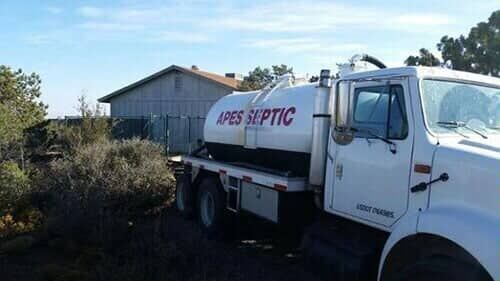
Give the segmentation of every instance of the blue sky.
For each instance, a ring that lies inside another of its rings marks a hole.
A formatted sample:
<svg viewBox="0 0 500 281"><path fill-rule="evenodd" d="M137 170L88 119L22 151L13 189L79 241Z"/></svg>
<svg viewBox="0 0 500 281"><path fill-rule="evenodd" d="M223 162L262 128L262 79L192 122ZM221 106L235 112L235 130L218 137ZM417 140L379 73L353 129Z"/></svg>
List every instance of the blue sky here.
<svg viewBox="0 0 500 281"><path fill-rule="evenodd" d="M218 73L233 72L246 73L257 65L266 66L283 63L294 67L295 73L316 75L322 67L336 69L336 63L344 62L354 54L360 52L372 54L391 66L401 65L406 57L417 52L421 46L435 51L435 45L443 35L457 36L468 33L469 29L479 21L485 21L494 10L500 7L500 0L452 1L448 0L436 1L278 1L137 1L133 0L91 1L0 0L0 63L40 74L42 78L43 101L49 105L49 117L75 114L76 98L83 93L93 100L172 64L188 66L198 65L201 69Z"/></svg>

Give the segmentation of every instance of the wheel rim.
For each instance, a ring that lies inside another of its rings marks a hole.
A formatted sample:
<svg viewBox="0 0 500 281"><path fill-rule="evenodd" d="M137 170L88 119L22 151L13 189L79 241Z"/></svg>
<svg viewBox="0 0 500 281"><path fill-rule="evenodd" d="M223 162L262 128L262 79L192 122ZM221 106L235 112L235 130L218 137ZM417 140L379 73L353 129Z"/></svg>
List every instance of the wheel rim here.
<svg viewBox="0 0 500 281"><path fill-rule="evenodd" d="M177 187L176 194L176 203L178 210L183 211L185 210L184 195L184 191L183 184L181 183L179 183Z"/></svg>
<svg viewBox="0 0 500 281"><path fill-rule="evenodd" d="M204 225L208 227L212 225L214 219L215 211L215 201L212 194L209 192L204 192L201 197L201 206L200 204L201 219Z"/></svg>

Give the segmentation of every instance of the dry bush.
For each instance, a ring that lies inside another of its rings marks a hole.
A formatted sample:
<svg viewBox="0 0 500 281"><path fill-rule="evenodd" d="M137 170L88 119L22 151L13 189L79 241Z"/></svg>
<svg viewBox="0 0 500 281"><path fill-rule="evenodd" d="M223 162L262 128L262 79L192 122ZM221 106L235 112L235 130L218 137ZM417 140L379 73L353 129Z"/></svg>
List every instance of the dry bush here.
<svg viewBox="0 0 500 281"><path fill-rule="evenodd" d="M115 199L123 203L123 200L132 200L127 208L141 207L141 199L148 201L153 199L162 200L169 194L174 183L173 175L167 166L167 160L160 146L150 142L136 139L121 141L111 141L103 139L88 145L79 146L75 150L74 154L51 163L51 170L54 187L64 191L71 191L79 195L84 201L97 197L104 199L111 204Z"/></svg>
<svg viewBox="0 0 500 281"><path fill-rule="evenodd" d="M13 237L18 235L32 232L38 229L38 228L43 222L43 214L38 210L34 208L23 209L20 213L6 213L0 217L0 239L8 238Z"/></svg>
<svg viewBox="0 0 500 281"><path fill-rule="evenodd" d="M63 152L68 152L70 153L81 146L90 144L104 140L110 139L111 135L111 121L109 118L102 116L98 116L94 117L82 117L82 119L64 123L53 125L56 132L56 136L54 140L57 149Z"/></svg>
<svg viewBox="0 0 500 281"><path fill-rule="evenodd" d="M52 195L53 209L49 216L48 227L55 234L70 237L77 240L84 240L89 239L94 242L98 241L110 247L127 239L128 229L136 217L144 215L167 203L172 198L174 190L174 177L167 165L167 160L160 146L150 142L136 139L121 141L113 141L101 139L93 143L76 147L73 153L62 159L53 161L50 165L50 189L48 193Z"/></svg>
<svg viewBox="0 0 500 281"><path fill-rule="evenodd" d="M54 124L56 135L53 142L62 149L62 152L71 153L76 149L79 149L81 146L88 145L105 140L109 140L111 138L112 120L105 116L104 108L100 105L90 103L85 95L83 95L78 98L77 109L81 117L78 119L68 119Z"/></svg>

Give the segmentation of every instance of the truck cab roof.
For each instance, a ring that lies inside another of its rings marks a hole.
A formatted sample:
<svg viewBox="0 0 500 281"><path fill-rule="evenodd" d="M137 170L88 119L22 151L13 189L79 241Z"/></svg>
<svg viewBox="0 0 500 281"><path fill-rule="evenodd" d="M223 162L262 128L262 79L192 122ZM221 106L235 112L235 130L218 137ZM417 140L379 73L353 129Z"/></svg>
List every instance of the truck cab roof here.
<svg viewBox="0 0 500 281"><path fill-rule="evenodd" d="M342 77L342 80L353 80L377 78L407 76L411 76L419 78L429 78L451 80L461 81L500 86L500 78L497 78L490 76L461 71L453 70L440 67L426 67L408 66L406 67L401 67L389 68L357 72L351 73Z"/></svg>

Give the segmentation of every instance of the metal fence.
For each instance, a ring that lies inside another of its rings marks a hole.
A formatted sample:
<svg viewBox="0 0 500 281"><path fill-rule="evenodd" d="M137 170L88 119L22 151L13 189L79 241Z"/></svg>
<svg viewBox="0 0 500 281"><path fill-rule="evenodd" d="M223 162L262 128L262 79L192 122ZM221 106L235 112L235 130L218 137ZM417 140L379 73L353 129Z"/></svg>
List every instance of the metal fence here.
<svg viewBox="0 0 500 281"><path fill-rule="evenodd" d="M199 139L203 139L203 130L205 117L178 116L164 115L150 115L152 116L139 118L135 117L123 117L113 118L112 134L115 139L125 139L135 137L145 138L163 145L167 154L184 153L188 153L197 147Z"/></svg>
<svg viewBox="0 0 500 281"><path fill-rule="evenodd" d="M203 139L203 130L205 117L178 116L168 115L151 115L147 117L114 117L108 119L111 125L113 138L118 139L129 139L135 137L143 139L148 139L164 146L167 155L185 153L190 152L198 147L198 140ZM64 119L57 119L51 120L67 125L79 125L83 120L79 117L67 117Z"/></svg>

